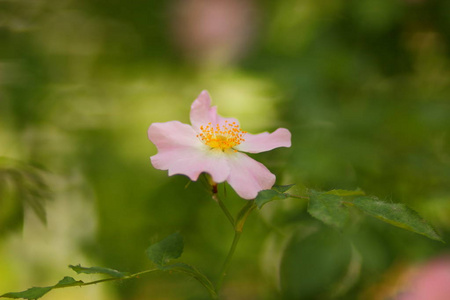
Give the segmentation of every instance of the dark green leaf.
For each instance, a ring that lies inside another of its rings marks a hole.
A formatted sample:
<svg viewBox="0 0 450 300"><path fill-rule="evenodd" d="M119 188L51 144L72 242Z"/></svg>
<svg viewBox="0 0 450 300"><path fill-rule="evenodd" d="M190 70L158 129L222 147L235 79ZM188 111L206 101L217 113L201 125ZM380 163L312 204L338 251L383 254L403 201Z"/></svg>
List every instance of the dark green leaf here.
<svg viewBox="0 0 450 300"><path fill-rule="evenodd" d="M174 233L159 242L154 244L147 248L146 253L149 259L154 263L160 268L167 264L171 259L175 259L181 256L184 246L183 239L179 233Z"/></svg>
<svg viewBox="0 0 450 300"><path fill-rule="evenodd" d="M347 208L344 206L342 197L334 194L330 194L326 192L322 192L310 191L310 198L308 208L308 212L314 217L318 219L328 225L334 226L340 229L342 229L347 222L349 214Z"/></svg>
<svg viewBox="0 0 450 300"><path fill-rule="evenodd" d="M276 190L264 190L260 191L255 199L256 204L259 209L265 204L272 201L277 200L281 200L285 199L289 197L288 195L283 193Z"/></svg>
<svg viewBox="0 0 450 300"><path fill-rule="evenodd" d="M29 164L15 160L3 157L0 157L0 190L5 183L10 193L8 196L15 202L28 205L42 222L46 225L46 217L45 206L46 200L50 198L51 194L48 186L45 181L43 170ZM7 226L10 224L4 224Z"/></svg>
<svg viewBox="0 0 450 300"><path fill-rule="evenodd" d="M27 291L17 292L7 293L0 296L1 297L5 298L22 299L27 299L32 300L41 298L43 296L50 291L54 287L32 287L32 288L25 290Z"/></svg>
<svg viewBox="0 0 450 300"><path fill-rule="evenodd" d="M420 234L432 239L443 242L443 240L430 225L413 210L403 204L395 203L390 203L366 196L367 197L358 197L353 200L353 204L362 211L383 221L395 226Z"/></svg>
<svg viewBox="0 0 450 300"><path fill-rule="evenodd" d="M82 285L84 282L80 280L78 281L71 277L67 276L61 280L54 286L52 287L54 288L58 287L59 288L63 287L78 286Z"/></svg>
<svg viewBox="0 0 450 300"><path fill-rule="evenodd" d="M1 206L0 215L0 235L4 234L10 230L19 228L23 225L24 212L22 203L19 198L16 190L15 183L9 178L8 173L4 170L0 169L0 208Z"/></svg>
<svg viewBox="0 0 450 300"><path fill-rule="evenodd" d="M79 274L81 273L90 274L103 274L108 275L115 278L121 278L127 275L127 274L116 270L107 268L99 267L92 267L86 268L88 267L83 267L80 265L75 266L73 265L69 265L70 268Z"/></svg>
<svg viewBox="0 0 450 300"><path fill-rule="evenodd" d="M295 185L296 184L291 184L287 185L274 185L272 188L272 190L279 191L277 192L283 193L287 191Z"/></svg>
<svg viewBox="0 0 450 300"><path fill-rule="evenodd" d="M47 287L33 287L25 291L19 292L7 293L0 296L5 298L24 299L28 299L32 300L37 299L43 296L50 291L55 288L59 288L75 286L79 286L83 285L83 281L78 281L71 277L66 276L55 285Z"/></svg>

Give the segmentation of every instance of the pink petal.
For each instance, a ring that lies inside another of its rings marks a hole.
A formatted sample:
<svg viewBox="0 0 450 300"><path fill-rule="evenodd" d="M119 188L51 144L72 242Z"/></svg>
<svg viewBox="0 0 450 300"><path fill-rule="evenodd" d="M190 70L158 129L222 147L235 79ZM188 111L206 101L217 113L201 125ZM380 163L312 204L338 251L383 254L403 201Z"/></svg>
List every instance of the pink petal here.
<svg viewBox="0 0 450 300"><path fill-rule="evenodd" d="M234 118L226 118L219 115L217 115L217 121L216 126L217 124L221 127L226 124L227 121L229 125L230 124L235 123L235 124L240 126L240 124L238 120Z"/></svg>
<svg viewBox="0 0 450 300"><path fill-rule="evenodd" d="M225 118L217 114L217 106L211 106L211 99L209 93L205 90L200 93L200 94L191 106L190 116L190 120L192 125L194 129L198 132L200 131L200 126L205 126L210 123L214 126L219 125L220 127L225 124L225 120L230 123L234 122L239 125L239 123L236 119L232 118Z"/></svg>
<svg viewBox="0 0 450 300"><path fill-rule="evenodd" d="M196 100L192 103L191 107L190 116L190 120L193 127L198 131L201 125L205 126L209 123L216 124L217 120L217 107L211 107L211 99L207 91L205 90L200 93L200 94Z"/></svg>
<svg viewBox="0 0 450 300"><path fill-rule="evenodd" d="M218 183L226 180L230 172L230 168L222 151L212 151L208 149L200 149L184 147L182 148L166 149L151 157L152 164L155 168L168 171L169 176L180 174L188 176L192 181L196 181L199 175L204 172L210 174L213 180Z"/></svg>
<svg viewBox="0 0 450 300"><path fill-rule="evenodd" d="M229 157L229 161L231 169L229 178L227 180L228 182L240 197L244 199L254 199L261 190L269 189L274 185L276 177L262 164L256 161L245 154L237 152L230 156Z"/></svg>
<svg viewBox="0 0 450 300"><path fill-rule="evenodd" d="M176 174L182 174L188 176L191 180L195 181L202 172L209 173L215 182L224 182L229 175L230 170L225 155L222 151L216 151L212 150L201 142L196 136L195 130L190 126L177 121L162 123L155 123L151 124L148 130L148 137L156 146L158 150L157 154L151 157L152 164L156 169L169 170L169 176Z"/></svg>
<svg viewBox="0 0 450 300"><path fill-rule="evenodd" d="M252 153L258 153L268 151L280 147L291 147L291 135L290 131L284 128L279 128L272 133L266 132L254 135L252 134L246 133L244 137L244 141L239 145L235 147L236 150L241 151Z"/></svg>
<svg viewBox="0 0 450 300"><path fill-rule="evenodd" d="M410 290L400 297L401 300L445 300L449 299L450 291L450 257L446 256L443 256L433 260L423 267L419 269L417 274L412 278L408 284L410 285Z"/></svg>
<svg viewBox="0 0 450 300"><path fill-rule="evenodd" d="M169 121L171 122L159 123L155 123L151 124L148 130L148 137L156 146L159 151L169 148L184 146L193 147L200 147L204 144L196 137L196 133L194 129L190 126L182 123L178 121Z"/></svg>

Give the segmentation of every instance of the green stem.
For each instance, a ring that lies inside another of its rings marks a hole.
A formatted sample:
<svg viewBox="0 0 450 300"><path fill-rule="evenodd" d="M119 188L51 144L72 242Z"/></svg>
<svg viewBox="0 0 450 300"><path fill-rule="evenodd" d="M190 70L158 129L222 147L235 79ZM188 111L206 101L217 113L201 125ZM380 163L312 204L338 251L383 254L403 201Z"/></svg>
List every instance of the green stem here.
<svg viewBox="0 0 450 300"><path fill-rule="evenodd" d="M219 293L225 277L226 276L231 263L231 261L235 251L240 238L241 232L235 231L235 233L233 241L226 259L224 264L222 268L221 274L217 283L216 287L217 293Z"/></svg>
<svg viewBox="0 0 450 300"><path fill-rule="evenodd" d="M225 261L218 281L216 287L217 294L219 292L223 283L224 279L228 272L230 265L241 235L243 230L243 227L249 215L253 210L256 206L253 200L247 202L238 214L235 222L234 223L234 236L233 241Z"/></svg>
<svg viewBox="0 0 450 300"><path fill-rule="evenodd" d="M218 294L217 296L216 290L214 286L206 276L200 272L195 268L184 264L173 264L175 265L171 265L170 271L178 272L186 274L194 278L195 279L205 287L209 293L212 299L218 299Z"/></svg>
<svg viewBox="0 0 450 300"><path fill-rule="evenodd" d="M221 200L217 193L214 193L212 196L212 197L219 205L222 210L225 214L228 219L233 227L235 226L235 221L233 217L225 205Z"/></svg>
<svg viewBox="0 0 450 300"><path fill-rule="evenodd" d="M254 200L249 200L251 201L247 201L246 205L240 210L237 216L235 224L235 230L242 233L243 227L248 217L253 210L254 209L256 208L256 205Z"/></svg>
<svg viewBox="0 0 450 300"><path fill-rule="evenodd" d="M70 287L75 286L86 286L111 281L127 280L128 279L138 278L142 275L153 272L158 271L164 271L160 269L150 269L126 276L122 277L118 277L102 279L89 282L77 282L70 285L55 286L51 289ZM179 273L184 273L193 277L197 280L206 288L212 299L218 299L217 294L212 284L207 277L199 273L194 269L178 268L174 267L172 271L181 272Z"/></svg>
<svg viewBox="0 0 450 300"><path fill-rule="evenodd" d="M159 271L159 269L149 269L151 270L147 270L130 275L122 277L117 277L102 279L89 282L77 282L71 285L54 286L52 289L63 288L75 286L86 286L101 283L110 281L123 280L137 278L141 275L157 271Z"/></svg>

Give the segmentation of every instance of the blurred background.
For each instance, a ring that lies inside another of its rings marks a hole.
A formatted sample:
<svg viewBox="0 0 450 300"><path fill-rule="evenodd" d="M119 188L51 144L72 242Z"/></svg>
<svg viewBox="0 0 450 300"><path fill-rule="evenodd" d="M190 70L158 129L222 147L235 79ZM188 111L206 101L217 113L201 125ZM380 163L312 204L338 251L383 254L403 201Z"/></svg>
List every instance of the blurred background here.
<svg viewBox="0 0 450 300"><path fill-rule="evenodd" d="M185 176L168 177L166 172L153 169L148 159L157 149L147 140L146 130L151 123L178 120L189 123L189 106L203 88L208 90L221 115L240 119L243 129L253 133L287 127L292 133L293 146L253 156L276 174L278 184L295 183L294 193L304 194L307 188L322 190L359 188L382 199L407 204L427 219L446 240L450 241L450 0L195 0L147 1L89 0L1 0L0 11L0 293L56 284L66 274L85 281L96 280L96 276L74 274L66 265L104 266L132 273L151 268L144 251L151 244L178 230L185 238L185 251L181 259L216 279L233 237L228 221L200 183L190 183ZM223 290L224 299L422 299L413 297L424 269L436 277L433 267L448 264L449 246L357 214L343 233L321 225L306 213L306 202L298 199L270 203L249 218ZM43 299L129 300L152 299L207 299L207 294L197 282L182 275L158 273L135 280L51 291ZM234 213L245 204L228 188L226 203Z"/></svg>

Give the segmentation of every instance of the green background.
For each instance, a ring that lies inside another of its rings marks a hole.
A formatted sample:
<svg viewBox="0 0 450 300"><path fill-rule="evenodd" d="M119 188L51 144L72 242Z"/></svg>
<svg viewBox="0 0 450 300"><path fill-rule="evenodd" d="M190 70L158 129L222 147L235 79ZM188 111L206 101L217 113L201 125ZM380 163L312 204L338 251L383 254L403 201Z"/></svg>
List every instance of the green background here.
<svg viewBox="0 0 450 300"><path fill-rule="evenodd" d="M182 260L197 267L215 279L234 236L227 220L200 182L192 183L184 176L167 177L167 172L153 169L148 158L157 152L145 134L150 123L177 120L188 124L190 104L202 90L208 90L221 115L238 118L244 130L254 133L285 127L292 131L292 146L252 156L277 175L277 184L297 184L292 193L304 194L306 190L361 189L384 200L407 204L425 217L448 242L450 226L450 2L446 0L348 0L211 1L22 0L0 2L0 156L4 157L0 164L0 293L53 284L69 273L68 264L96 265L133 273L151 267L145 256L146 247L178 230L184 237L185 249ZM268 204L249 218L224 287L224 299L385 299L399 290L397 279L412 265L448 251L448 246L356 214L344 233L325 227L306 213L306 200L292 199ZM43 299L206 299L207 294L197 282L181 275L161 274L124 282L52 291ZM245 204L228 186L226 204L234 213ZM88 281L96 276L73 276Z"/></svg>

